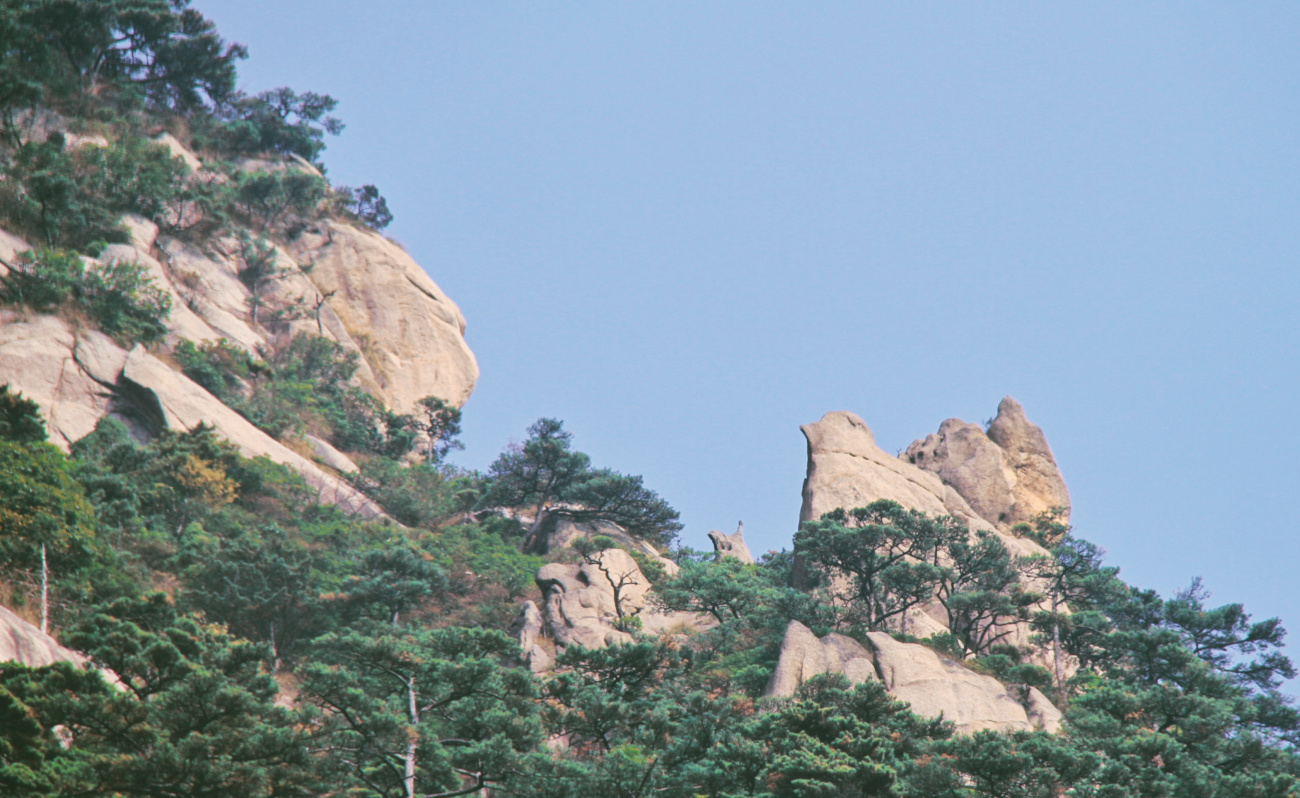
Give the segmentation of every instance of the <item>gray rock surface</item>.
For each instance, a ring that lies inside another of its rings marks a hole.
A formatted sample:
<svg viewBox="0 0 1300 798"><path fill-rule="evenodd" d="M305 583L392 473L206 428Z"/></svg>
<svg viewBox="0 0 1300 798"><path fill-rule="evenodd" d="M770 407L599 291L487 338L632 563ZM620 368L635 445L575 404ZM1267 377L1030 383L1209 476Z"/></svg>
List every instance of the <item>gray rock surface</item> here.
<svg viewBox="0 0 1300 798"><path fill-rule="evenodd" d="M755 561L743 537L743 522L740 522L735 533L727 534L717 530L710 531L708 535L714 547L716 556L720 558L727 557L737 559L746 564L751 564Z"/></svg>

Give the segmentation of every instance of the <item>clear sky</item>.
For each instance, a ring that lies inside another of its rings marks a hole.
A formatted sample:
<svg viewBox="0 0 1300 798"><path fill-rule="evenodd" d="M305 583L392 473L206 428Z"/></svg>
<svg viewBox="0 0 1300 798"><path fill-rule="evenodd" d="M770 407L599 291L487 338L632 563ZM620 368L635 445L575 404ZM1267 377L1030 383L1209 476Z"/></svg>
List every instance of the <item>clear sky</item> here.
<svg viewBox="0 0 1300 798"><path fill-rule="evenodd" d="M1072 491L1076 533L1104 546L1129 582L1170 593L1201 574L1218 602L1241 601L1260 618L1280 614L1300 636L1298 324L1300 229L1300 6L1290 3L449 3L424 0L196 0L227 36L252 48L242 72L251 91L285 85L333 94L348 128L324 155L335 183L377 183L398 218L389 230L462 307L484 376L465 411L465 465L481 468L538 416L561 417L596 464L640 474L683 513L685 543L706 548L706 531L744 521L752 549L786 548L797 523L806 447L797 427L837 408L859 413L892 452L954 417L980 422L1010 393L1045 430Z"/></svg>

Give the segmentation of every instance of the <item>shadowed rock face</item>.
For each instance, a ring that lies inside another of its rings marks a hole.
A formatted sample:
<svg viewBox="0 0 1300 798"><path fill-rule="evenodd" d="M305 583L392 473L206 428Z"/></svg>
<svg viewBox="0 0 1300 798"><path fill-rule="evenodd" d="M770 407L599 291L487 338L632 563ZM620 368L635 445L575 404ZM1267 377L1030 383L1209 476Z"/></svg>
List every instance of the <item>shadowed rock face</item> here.
<svg viewBox="0 0 1300 798"><path fill-rule="evenodd" d="M728 557L736 559L746 564L753 564L755 561L743 538L743 523L740 523L735 533L729 535L717 530L710 531L708 535L715 549L715 555L719 558Z"/></svg>
<svg viewBox="0 0 1300 798"><path fill-rule="evenodd" d="M802 683L821 673L842 673L854 685L869 680L880 680L891 696L908 703L918 715L952 721L960 735L986 729L1008 731L1043 729L1056 734L1060 729L1061 714L1042 693L1033 688L1023 691L1007 688L995 678L974 672L955 661L941 657L926 646L899 642L884 632L868 633L866 645L843 635L833 633L819 639L800 622L791 621L783 640L780 657L765 694L770 697L790 697ZM1012 693L1024 692L1023 702Z"/></svg>

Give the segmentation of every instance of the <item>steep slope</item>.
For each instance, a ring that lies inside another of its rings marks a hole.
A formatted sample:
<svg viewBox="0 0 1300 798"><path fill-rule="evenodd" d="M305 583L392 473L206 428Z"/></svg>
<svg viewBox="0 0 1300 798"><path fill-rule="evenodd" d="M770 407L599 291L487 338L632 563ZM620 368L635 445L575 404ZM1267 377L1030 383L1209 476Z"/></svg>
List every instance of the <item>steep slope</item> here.
<svg viewBox="0 0 1300 798"><path fill-rule="evenodd" d="M298 449L313 454L315 462L271 437L179 371L168 354L179 342L225 342L255 355L271 351L300 333L327 338L358 357L355 380L394 413L411 414L423 397L435 396L458 408L470 396L478 376L476 360L464 339L465 321L459 309L403 250L375 232L327 217L299 231L285 246L273 245L264 280L250 279L248 239L235 230L198 244L161 234L155 223L129 215L122 220L131 242L106 246L89 266L100 270L114 263L136 263L172 301L163 348L124 347L77 317L44 315L16 307L0 311L0 380L40 404L52 441L64 449L91 431L100 418L110 415L125 421L138 436L148 437L163 428L188 429L201 422L213 425L248 457L265 456L299 470L326 500L371 516L380 510L335 475L347 461L317 439ZM167 133L155 140L190 167L200 167L189 180L219 182L230 178L201 170L201 160ZM35 247L16 235L0 230L0 277L7 275L19 256ZM307 168L290 159L257 164L272 169Z"/></svg>

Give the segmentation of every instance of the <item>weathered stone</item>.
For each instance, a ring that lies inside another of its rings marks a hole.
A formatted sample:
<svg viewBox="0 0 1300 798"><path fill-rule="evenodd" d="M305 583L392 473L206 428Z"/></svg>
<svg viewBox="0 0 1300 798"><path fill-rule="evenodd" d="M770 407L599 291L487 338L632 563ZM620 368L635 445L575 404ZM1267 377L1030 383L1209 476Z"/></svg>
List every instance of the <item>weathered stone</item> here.
<svg viewBox="0 0 1300 798"><path fill-rule="evenodd" d="M1060 733L1063 725L1063 714L1038 688L1030 686L1026 690L1024 702L1028 718L1034 728L1052 734Z"/></svg>
<svg viewBox="0 0 1300 798"><path fill-rule="evenodd" d="M595 562L576 565L553 563L543 566L537 574L536 581L545 598L545 618L555 640L559 646L579 645L589 649L633 641L631 635L616 628L620 610L625 617L635 615L643 606L650 585L631 556L619 549L607 549L593 556Z"/></svg>
<svg viewBox="0 0 1300 798"><path fill-rule="evenodd" d="M808 442L808 469L803 488L803 502L800 521L816 520L832 509L861 507L880 499L889 499L933 516L952 515L973 527L993 529L995 525L980 517L958 493L944 484L939 477L886 453L876 445L873 433L863 420L852 413L838 411L828 413L818 422L800 427Z"/></svg>
<svg viewBox="0 0 1300 798"><path fill-rule="evenodd" d="M382 516L382 511L374 502L344 481L323 471L313 463L272 438L196 384L168 367L138 345L129 353L120 381L138 404L154 406L142 408L145 413L152 412L167 428L187 431L202 423L211 424L220 435L235 445L244 456L252 458L264 456L297 470L318 493L321 501L334 504L347 511L369 516Z"/></svg>
<svg viewBox="0 0 1300 798"><path fill-rule="evenodd" d="M116 376L112 367L124 363L126 353L110 339L95 331L76 331L66 322L58 317L42 315L23 316L8 310L0 312L0 384L7 384L40 406L51 441L66 450L71 443L89 433L101 417L108 412L113 391L99 378L107 377L109 387Z"/></svg>
<svg viewBox="0 0 1300 798"><path fill-rule="evenodd" d="M328 220L298 237L291 245L291 254L299 263L311 264L311 280L322 293L350 336L359 344L373 371L379 397L398 413L413 413L420 399L435 395L457 406L464 404L479 377L477 362L463 339L465 321L459 309L400 247L375 232Z"/></svg>
<svg viewBox="0 0 1300 798"><path fill-rule="evenodd" d="M708 535L715 549L715 554L718 558L727 557L737 559L746 564L754 564L754 559L743 538L743 521L738 526L736 532L729 535L717 530L710 531Z"/></svg>
<svg viewBox="0 0 1300 798"><path fill-rule="evenodd" d="M171 299L172 307L166 323L170 338L173 342L182 338L197 342L219 340L222 336L189 308L170 280L161 263L143 250L132 245L113 244L104 248L97 259L99 264L107 265L116 261L139 264L145 268L149 277L153 279L159 288L165 291Z"/></svg>
<svg viewBox="0 0 1300 798"><path fill-rule="evenodd" d="M877 672L891 695L910 704L913 711L926 718L941 718L954 722L958 734L968 734L985 729L1001 731L1033 730L1033 726L1024 708L996 678L975 672L952 660L944 658L925 646L899 642L884 632L871 632L867 636L874 655Z"/></svg>
<svg viewBox="0 0 1300 798"><path fill-rule="evenodd" d="M514 627L521 651L521 657L535 675L549 671L553 665L553 658L541 644L544 636L543 616L533 601L525 601L520 607L520 612Z"/></svg>
<svg viewBox="0 0 1300 798"><path fill-rule="evenodd" d="M176 137L169 132L163 132L153 139L155 143L167 148L173 158L181 160L192 173L199 172L203 165L199 158L182 144Z"/></svg>
<svg viewBox="0 0 1300 798"><path fill-rule="evenodd" d="M1033 521L1042 512L1064 508L1068 520L1069 494L1041 429L1026 419L1022 407L1010 396L1001 401L998 415L990 424L987 433L978 426L956 419L945 420L937 433L911 443L903 457L907 462L934 473L961 495L975 511L1005 532L1018 523Z"/></svg>
<svg viewBox="0 0 1300 798"><path fill-rule="evenodd" d="M778 663L765 691L767 697L788 697L794 695L799 686L815 676L826 673L842 673L854 684L877 678L871 652L860 643L844 635L832 633L819 640L805 624L792 620L787 627L782 643Z"/></svg>
<svg viewBox="0 0 1300 798"><path fill-rule="evenodd" d="M338 472L351 474L356 473L359 469L355 462L345 454L334 447L326 441L310 434L305 434L304 439L311 447L314 458L320 463Z"/></svg>
<svg viewBox="0 0 1300 798"><path fill-rule="evenodd" d="M24 620L5 607L0 606L0 662L16 662L31 667L43 667L59 662L70 662L79 666L86 665L87 658L77 652L62 646L52 637L44 633L36 626Z"/></svg>
<svg viewBox="0 0 1300 798"><path fill-rule="evenodd" d="M1009 523L1030 522L1040 514L1058 509L1064 510L1061 520L1068 524L1070 501L1068 489L1042 429L1027 419L1022 406L1014 398L1006 397L999 403L998 414L990 425L988 432L989 437L1002 448L1017 478L1013 488L1015 501Z"/></svg>

